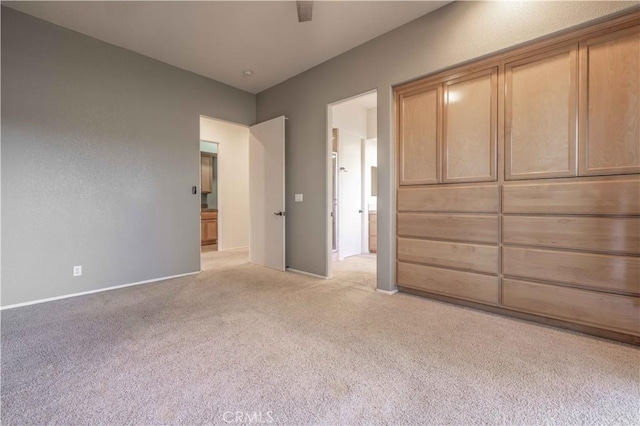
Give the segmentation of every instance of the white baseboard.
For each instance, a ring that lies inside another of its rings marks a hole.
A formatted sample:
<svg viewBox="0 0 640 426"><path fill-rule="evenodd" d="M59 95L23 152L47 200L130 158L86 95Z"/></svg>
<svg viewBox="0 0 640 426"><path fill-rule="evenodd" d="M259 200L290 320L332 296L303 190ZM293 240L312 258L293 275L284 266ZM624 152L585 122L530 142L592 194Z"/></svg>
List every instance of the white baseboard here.
<svg viewBox="0 0 640 426"><path fill-rule="evenodd" d="M202 271L197 271L188 273L169 276L153 279L136 282L122 285L108 287L99 289L65 295L49 298L36 300L0 307L0 310L5 310L43 303L64 299L86 295L128 287L161 281L193 275L198 274Z"/></svg>
<svg viewBox="0 0 640 426"><path fill-rule="evenodd" d="M396 289L389 291L390 290L376 289L376 291L387 295L393 295L399 292L398 291L397 289Z"/></svg>
<svg viewBox="0 0 640 426"><path fill-rule="evenodd" d="M311 276L317 278L323 279L325 280L329 279L328 277L315 274L302 271L290 268L286 268L286 271L304 275Z"/></svg>

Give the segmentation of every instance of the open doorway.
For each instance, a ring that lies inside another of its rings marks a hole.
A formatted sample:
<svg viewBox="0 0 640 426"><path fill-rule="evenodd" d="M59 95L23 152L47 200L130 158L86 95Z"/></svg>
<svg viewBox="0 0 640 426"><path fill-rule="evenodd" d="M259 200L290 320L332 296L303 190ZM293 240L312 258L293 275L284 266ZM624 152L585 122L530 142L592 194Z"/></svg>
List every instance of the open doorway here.
<svg viewBox="0 0 640 426"><path fill-rule="evenodd" d="M230 256L274 269L285 271L285 158L284 154L285 134L285 117L281 116L249 127L208 117L200 116L200 136L201 210L200 214L201 238L201 270L211 269L222 264L221 260Z"/></svg>
<svg viewBox="0 0 640 426"><path fill-rule="evenodd" d="M242 125L202 116L200 116L200 190L201 270L209 270L231 255L239 255L244 261L248 260L249 230L249 127Z"/></svg>
<svg viewBox="0 0 640 426"><path fill-rule="evenodd" d="M329 228L330 238L329 275L366 288L376 289L377 245L377 92L374 91L329 105L329 118L330 134L328 151L330 168L330 219Z"/></svg>
<svg viewBox="0 0 640 426"><path fill-rule="evenodd" d="M218 205L217 201L218 197L218 163L217 159L218 147L218 143L210 142L201 140L200 145L201 207L201 252L218 251Z"/></svg>

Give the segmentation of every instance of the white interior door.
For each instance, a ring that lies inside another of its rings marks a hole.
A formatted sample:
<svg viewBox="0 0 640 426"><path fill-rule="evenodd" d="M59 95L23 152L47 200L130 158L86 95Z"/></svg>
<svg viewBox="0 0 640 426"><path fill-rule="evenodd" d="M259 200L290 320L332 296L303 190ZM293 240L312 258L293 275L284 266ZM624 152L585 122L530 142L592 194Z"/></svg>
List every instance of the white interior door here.
<svg viewBox="0 0 640 426"><path fill-rule="evenodd" d="M338 157L339 170L338 175L338 254L340 260L350 256L362 254L362 221L363 217L362 196L362 140L356 136L343 132L339 132Z"/></svg>
<svg viewBox="0 0 640 426"><path fill-rule="evenodd" d="M285 270L285 120L283 116L250 127L249 160L249 199L250 217L249 240L249 262L283 271Z"/></svg>

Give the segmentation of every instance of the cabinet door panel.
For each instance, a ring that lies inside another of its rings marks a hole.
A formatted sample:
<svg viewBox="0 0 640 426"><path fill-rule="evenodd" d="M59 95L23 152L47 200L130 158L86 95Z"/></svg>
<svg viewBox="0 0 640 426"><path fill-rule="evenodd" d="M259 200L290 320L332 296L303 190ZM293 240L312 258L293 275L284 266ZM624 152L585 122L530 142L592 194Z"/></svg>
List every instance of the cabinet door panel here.
<svg viewBox="0 0 640 426"><path fill-rule="evenodd" d="M400 162L400 185L409 185L437 183L439 179L438 142L439 127L438 123L439 115L439 90L436 86L418 93L403 95L400 99L400 144L399 148Z"/></svg>
<svg viewBox="0 0 640 426"><path fill-rule="evenodd" d="M212 164L212 157L207 155L201 155L201 193L207 194L212 192L212 177L213 173Z"/></svg>
<svg viewBox="0 0 640 426"><path fill-rule="evenodd" d="M217 220L207 221L207 229L208 239L212 240L213 241L217 241L218 228L217 225Z"/></svg>
<svg viewBox="0 0 640 426"><path fill-rule="evenodd" d="M580 175L591 175L640 173L640 27L635 27L583 42L580 50L581 94L580 126L581 130Z"/></svg>
<svg viewBox="0 0 640 426"><path fill-rule="evenodd" d="M576 149L577 91L577 45L507 64L505 69L506 85L505 120L505 179L527 179L571 176L576 174L575 153Z"/></svg>
<svg viewBox="0 0 640 426"><path fill-rule="evenodd" d="M493 68L450 81L445 84L445 89L443 149L443 182L453 182L492 181L496 179L496 141L497 119L497 68Z"/></svg>

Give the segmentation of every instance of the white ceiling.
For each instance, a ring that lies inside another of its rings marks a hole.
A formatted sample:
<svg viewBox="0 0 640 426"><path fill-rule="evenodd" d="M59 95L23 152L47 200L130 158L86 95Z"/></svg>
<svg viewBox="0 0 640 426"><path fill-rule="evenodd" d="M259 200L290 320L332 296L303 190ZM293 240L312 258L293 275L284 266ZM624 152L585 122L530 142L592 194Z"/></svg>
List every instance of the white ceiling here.
<svg viewBox="0 0 640 426"><path fill-rule="evenodd" d="M449 1L319 1L315 0L312 22L298 23L295 1L202 1L198 2L154 1L105 1L55 2L49 1L1 2L4 5L65 27L253 93L257 93L393 29L445 5ZM255 71L252 77L242 76L246 68Z"/></svg>
<svg viewBox="0 0 640 426"><path fill-rule="evenodd" d="M351 105L356 105L361 107L365 109L377 108L377 92L374 91L369 93L357 96L342 102L340 102L340 105L350 104Z"/></svg>

